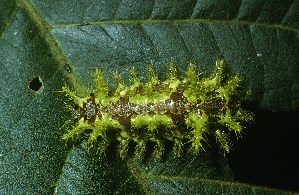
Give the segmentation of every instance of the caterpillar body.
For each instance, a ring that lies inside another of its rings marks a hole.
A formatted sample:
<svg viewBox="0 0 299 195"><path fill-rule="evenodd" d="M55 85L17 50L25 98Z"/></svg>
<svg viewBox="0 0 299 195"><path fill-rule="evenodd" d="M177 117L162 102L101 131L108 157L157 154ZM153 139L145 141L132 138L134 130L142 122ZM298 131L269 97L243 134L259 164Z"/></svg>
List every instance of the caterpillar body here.
<svg viewBox="0 0 299 195"><path fill-rule="evenodd" d="M92 144L97 141L102 146L103 150L108 147L110 143L116 139L119 141L118 150L121 158L125 158L128 152L128 146L131 141L136 143L136 153L138 157L142 157L146 149L147 142L155 142L155 155L158 159L162 156L164 148L164 142L168 140L173 142L173 146L174 154L178 157L182 156L183 146L186 141L190 142L195 152L199 152L203 147L203 143L207 141L207 135L214 135L218 143L225 153L229 152L231 148L228 136L229 132L235 132L238 136L243 130L242 121L252 121L252 114L242 108L242 103L248 94L248 90L241 89L240 84L240 80L238 76L228 77L226 70L226 66L223 60L216 60L216 69L211 77L199 79L199 76L194 65L189 65L187 69L184 77L179 78L175 67L170 66L168 79L160 81L154 69L150 67L148 71L149 75L149 81L143 84L135 70L131 70L131 86L126 85L120 77L116 78L118 85L115 90L111 90L101 70L96 70L95 75L95 87L90 95L86 97L81 97L65 85L62 90L73 103L71 109L74 118L70 120L72 124L68 131L63 137L64 140L85 138L88 143Z"/></svg>

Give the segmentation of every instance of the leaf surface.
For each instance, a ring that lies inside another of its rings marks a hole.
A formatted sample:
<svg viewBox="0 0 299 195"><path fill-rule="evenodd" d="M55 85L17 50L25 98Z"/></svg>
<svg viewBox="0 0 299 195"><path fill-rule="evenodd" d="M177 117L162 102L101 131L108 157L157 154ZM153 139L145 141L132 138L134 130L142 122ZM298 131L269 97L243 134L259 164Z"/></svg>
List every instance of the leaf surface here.
<svg viewBox="0 0 299 195"><path fill-rule="evenodd" d="M86 87L91 87L94 70L102 65L107 80L113 72L119 72L129 83L129 70L134 66L142 77L146 76L145 68L154 63L162 81L169 63L174 63L181 74L189 63L195 64L202 72L201 76L209 76L214 68L216 58L223 58L228 62L232 74L238 74L244 80L244 85L253 91L253 101L259 109L274 111L290 111L298 109L299 99L299 41L298 37L299 17L299 1L225 1L175 0L169 1L133 1L127 0L95 1L87 0L83 1L1 0L0 5L0 183L0 193L90 194L94 193L109 194L149 194L153 193L164 194L174 193L179 194L201 193L250 194L254 193L271 194L282 194L286 192L234 182L233 175L226 160L219 151L215 151L213 143L199 156L187 151L182 159L173 158L170 146L163 161L155 161L150 152L144 162L131 157L125 161L120 160L115 154L116 149L112 147L106 156L87 150L84 144L71 147L60 139L65 132L63 124L70 117L64 109L66 98L59 92L64 82L76 87L79 83ZM35 77L43 85L36 91L30 84Z"/></svg>

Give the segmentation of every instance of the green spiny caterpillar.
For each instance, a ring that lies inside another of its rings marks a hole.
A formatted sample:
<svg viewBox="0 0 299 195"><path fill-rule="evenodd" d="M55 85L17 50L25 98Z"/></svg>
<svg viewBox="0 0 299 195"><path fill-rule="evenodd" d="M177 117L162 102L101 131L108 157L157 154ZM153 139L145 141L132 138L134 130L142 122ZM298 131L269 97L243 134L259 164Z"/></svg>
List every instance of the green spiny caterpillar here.
<svg viewBox="0 0 299 195"><path fill-rule="evenodd" d="M199 79L199 76L194 65L189 65L184 77L179 78L176 69L172 66L169 67L169 74L168 79L164 81L160 81L154 69L150 67L148 71L149 75L149 82L143 83L134 69L131 72L131 85L127 86L119 76L117 80L118 85L116 90L111 90L106 82L102 71L96 69L95 76L95 87L92 91L91 95L86 97L79 97L76 93L65 85L62 90L73 103L72 111L74 118L70 120L72 124L68 132L62 138L66 140L72 139L73 140L84 138L92 145L95 141L99 141L104 150L108 147L111 141L118 140L119 142L118 150L121 158L126 157L128 150L128 145L131 141L136 143L136 152L137 156L142 157L146 149L147 142L155 142L155 157L160 158L163 153L165 140L169 140L173 142L173 149L176 156L180 157L182 154L184 142L191 142L195 152L199 152L203 147L203 143L207 141L207 134L214 135L221 148L227 153L230 151L230 142L227 133L234 132L239 136L242 132L243 128L241 124L242 121L251 121L253 117L250 113L241 108L242 103L250 91L242 90L240 86L240 80L238 76L229 78L226 72L226 66L223 60L217 60L214 74L209 78L205 78Z"/></svg>

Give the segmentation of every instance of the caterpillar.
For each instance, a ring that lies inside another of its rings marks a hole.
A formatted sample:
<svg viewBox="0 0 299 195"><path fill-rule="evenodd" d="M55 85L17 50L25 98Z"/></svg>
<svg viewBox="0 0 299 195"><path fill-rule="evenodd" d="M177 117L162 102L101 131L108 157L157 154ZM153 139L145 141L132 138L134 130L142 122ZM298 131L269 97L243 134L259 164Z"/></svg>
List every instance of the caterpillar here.
<svg viewBox="0 0 299 195"><path fill-rule="evenodd" d="M184 143L190 142L193 149L196 153L205 148L203 144L207 141L208 135L215 136L217 142L225 153L229 153L231 148L229 137L230 131L240 135L244 128L241 124L245 121L253 121L253 115L241 107L244 100L248 95L250 90L243 89L240 85L241 81L238 76L229 77L227 73L227 67L224 60L216 60L216 66L213 74L208 78L200 78L195 66L191 64L188 66L184 76L179 77L176 68L170 65L167 80L160 81L153 66L148 68L149 81L145 83L142 82L135 69L130 70L131 78L131 85L126 85L120 76L116 80L117 85L116 89L112 90L104 79L104 75L103 71L97 69L95 72L95 87L91 91L90 95L85 97L80 96L66 85L62 87L62 91L68 98L72 102L70 108L73 118L69 120L71 124L67 132L63 136L63 140L77 140L82 138L92 145L96 142L101 144L103 152L107 148L112 141L118 140L118 152L121 158L127 157L129 142L136 142L135 154L139 157L142 157L146 150L146 146L148 142L153 142L155 146L155 157L159 159L163 154L165 141L171 141L173 144L173 149L175 156L182 157Z"/></svg>

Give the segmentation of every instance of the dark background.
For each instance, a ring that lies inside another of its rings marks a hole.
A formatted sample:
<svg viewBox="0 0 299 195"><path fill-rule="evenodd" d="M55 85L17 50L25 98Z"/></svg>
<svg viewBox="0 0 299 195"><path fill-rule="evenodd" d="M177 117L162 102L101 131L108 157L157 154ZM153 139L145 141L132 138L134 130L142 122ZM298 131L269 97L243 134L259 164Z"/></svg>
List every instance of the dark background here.
<svg viewBox="0 0 299 195"><path fill-rule="evenodd" d="M299 191L299 121L299 108L295 111L291 112L278 112L260 111L255 114L255 122L246 128L246 135L242 136L242 139L235 141L234 139L234 151L229 156L229 160L230 166L234 174L236 180L240 182L250 183L265 186L287 190L295 191Z"/></svg>

